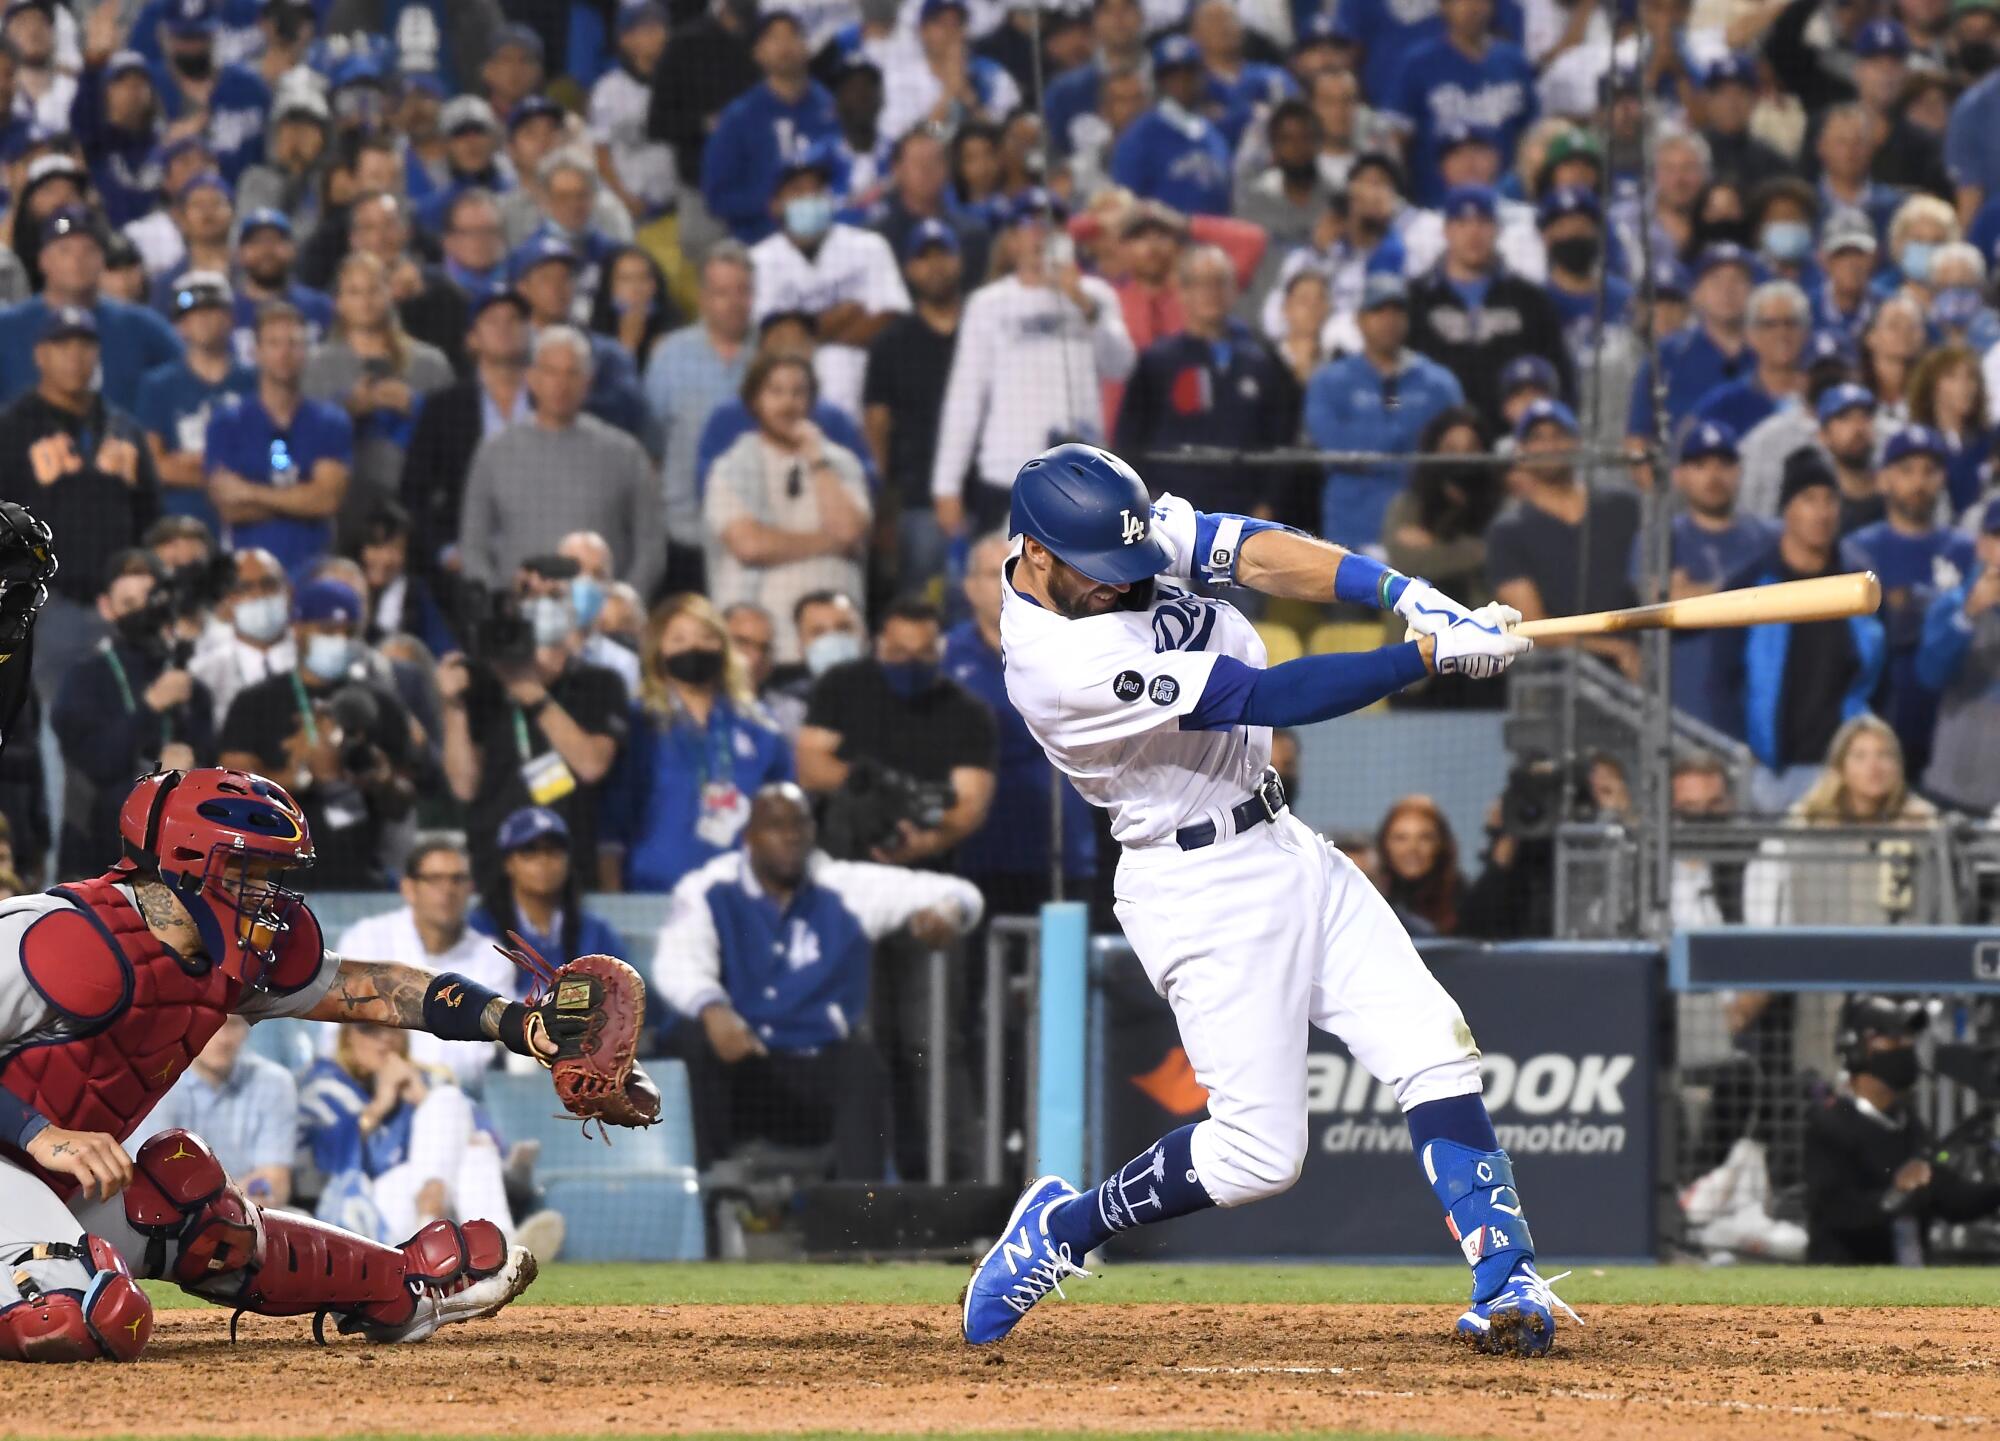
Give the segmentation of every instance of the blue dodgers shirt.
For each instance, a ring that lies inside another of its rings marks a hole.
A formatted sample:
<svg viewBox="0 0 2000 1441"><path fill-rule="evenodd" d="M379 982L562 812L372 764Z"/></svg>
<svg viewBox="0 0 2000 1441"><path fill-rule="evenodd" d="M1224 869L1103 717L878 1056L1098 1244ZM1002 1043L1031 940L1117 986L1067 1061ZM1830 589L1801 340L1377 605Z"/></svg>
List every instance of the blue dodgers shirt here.
<svg viewBox="0 0 2000 1441"><path fill-rule="evenodd" d="M239 64L225 64L219 67L207 107L208 121L204 133L215 154L220 173L234 186L245 170L263 159L265 122L272 103L271 89L257 73ZM164 63L152 66L154 88L163 113L170 120L180 119L187 104Z"/></svg>
<svg viewBox="0 0 2000 1441"><path fill-rule="evenodd" d="M1231 208L1232 159L1229 142L1214 124L1199 116L1174 116L1158 105L1134 120L1113 147L1109 172L1114 180L1143 198L1159 201L1189 215L1229 215Z"/></svg>
<svg viewBox="0 0 2000 1441"><path fill-rule="evenodd" d="M1238 149L1245 132L1261 107L1274 107L1286 99L1299 98L1301 89L1293 78L1283 67L1249 60L1243 63L1236 79L1227 80L1211 70L1206 72L1205 100L1211 116L1223 134L1232 152Z"/></svg>
<svg viewBox="0 0 2000 1441"><path fill-rule="evenodd" d="M330 404L303 397L289 426L280 427L255 393L222 398L210 420L206 437L206 475L226 470L253 484L290 487L308 478L317 462L330 459L351 466L353 458L353 427L346 413ZM294 578L332 549L332 519L312 520L278 517L225 528L223 539L227 548L263 547L271 551Z"/></svg>
<svg viewBox="0 0 2000 1441"><path fill-rule="evenodd" d="M572 954L561 945L561 934L565 917L560 910L556 912L548 933L535 929L517 909L505 927L501 926L482 903L468 915L467 926L480 934L504 940L506 931L511 930L525 940L534 951L554 966L566 965L581 956L599 954L627 960L625 943L618 931L602 918L587 910L579 918L576 951ZM517 969L513 994L518 999L525 999L535 985L535 978L526 971Z"/></svg>
<svg viewBox="0 0 2000 1441"><path fill-rule="evenodd" d="M1445 33L1439 0L1337 0L1337 32L1353 38L1365 54L1361 77L1364 98L1375 107L1387 104L1411 52ZM1493 31L1516 45L1521 43L1524 31L1523 11L1517 0L1497 0L1493 13Z"/></svg>
<svg viewBox="0 0 2000 1441"><path fill-rule="evenodd" d="M1677 428L1705 396L1723 384L1755 374L1756 357L1746 344L1733 357L1726 355L1701 326L1695 324L1667 336L1657 349L1666 379L1666 400L1670 428ZM1632 383L1627 435L1650 438L1654 433L1651 360L1642 359Z"/></svg>
<svg viewBox="0 0 2000 1441"><path fill-rule="evenodd" d="M1883 592L1881 616L1885 630L1887 657L1876 709L1891 723L1904 747L1910 775L1919 774L1928 756L1937 714L1939 694L1921 683L1915 667L1926 613L1938 594L1958 586L1977 566L1973 539L1960 530L1942 527L1922 535L1906 535L1884 520L1854 532L1847 541L1879 578Z"/></svg>
<svg viewBox="0 0 2000 1441"><path fill-rule="evenodd" d="M976 622L967 620L947 633L943 644L942 670L991 707L998 725L998 772L993 802L985 823L957 847L955 868L961 875L1047 874L1051 783L1054 772L1043 750L1006 694L1002 657L981 637ZM1096 839L1091 807L1066 780L1061 782L1063 871L1066 876L1090 876L1096 869Z"/></svg>
<svg viewBox="0 0 2000 1441"><path fill-rule="evenodd" d="M748 813L748 799L765 783L794 778L792 753L782 734L760 712L746 715L718 700L704 730L683 713L666 723L639 711L629 739L601 793L600 840L624 845L624 886L627 891L668 891L685 875L734 845ZM741 804L735 826L725 837L723 811L704 817L704 792L712 782L719 791L732 787Z"/></svg>
<svg viewBox="0 0 2000 1441"><path fill-rule="evenodd" d="M215 407L224 396L249 394L257 385L255 372L240 364L233 364L220 382L212 383L200 377L183 358L149 372L142 384L135 413L149 435L158 437L167 454L201 453L207 442L207 429ZM203 521L213 533L220 533L220 521L205 491L161 485L161 508L165 514L192 516Z"/></svg>
<svg viewBox="0 0 2000 1441"><path fill-rule="evenodd" d="M781 167L816 141L840 134L831 93L813 81L796 104L785 103L767 83L756 85L723 109L703 152L701 191L711 212L728 224L736 239L751 245L777 230L768 205Z"/></svg>
<svg viewBox="0 0 2000 1441"><path fill-rule="evenodd" d="M1743 704L1728 663L1734 657L1717 630L1678 631L1673 636L1671 658L1671 694L1673 707L1739 739L1743 733ZM1728 528L1717 532L1701 526L1685 513L1672 521L1671 565L1691 582L1722 587L1774 544L1779 530L1776 522L1759 517L1737 516ZM1643 574L1642 537L1634 537L1631 556L1631 577L1636 590Z"/></svg>
<svg viewBox="0 0 2000 1441"><path fill-rule="evenodd" d="M1443 37L1412 50L1385 108L1412 127L1411 180L1413 196L1420 204L1435 205L1444 194L1435 139L1440 129L1451 127L1492 130L1499 135L1503 168L1511 164L1520 133L1539 116L1534 67L1518 47L1502 41L1489 42L1484 55L1474 59Z"/></svg>
<svg viewBox="0 0 2000 1441"><path fill-rule="evenodd" d="M101 296L91 307L101 338L101 392L106 403L130 413L135 410L140 386L149 371L180 358L184 350L178 335L164 318L148 308ZM33 357L33 337L40 335L49 307L39 294L0 311L0 406L9 403L36 386L38 379Z"/></svg>

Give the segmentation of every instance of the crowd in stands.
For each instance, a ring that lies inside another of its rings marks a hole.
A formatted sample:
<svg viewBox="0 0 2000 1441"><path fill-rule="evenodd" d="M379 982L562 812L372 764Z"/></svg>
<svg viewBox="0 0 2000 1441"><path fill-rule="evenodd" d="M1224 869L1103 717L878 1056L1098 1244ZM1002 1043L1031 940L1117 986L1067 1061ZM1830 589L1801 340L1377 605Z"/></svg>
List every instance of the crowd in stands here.
<svg viewBox="0 0 2000 1441"><path fill-rule="evenodd" d="M872 989L884 1095L918 1097L928 970L900 959L1069 889L1104 889L1109 844L1005 701L997 621L1010 485L1020 463L1061 438L1103 442L1196 506L1286 520L1528 618L1632 603L1650 445L1673 492L1672 594L1873 568L1885 586L1880 616L1675 639L1673 702L1756 755L1737 814L1878 817L1886 800L1983 815L2000 805L2000 308L2000 162L1981 130L2000 102L2000 0L1644 0L1627 8L1517 0L710 0L13 0L0 17L0 491L50 522L62 563L35 639L35 696L53 747L9 746L0 785L16 872L86 874L115 854L115 810L131 777L161 763L245 765L290 786L312 820L322 890L402 888L408 909L360 939L386 954L444 962L474 928L519 930L555 959L600 945L584 890L673 892L675 931L704 937L660 984L702 1059L764 1057L760 1095L816 1106L826 1065L779 1065L802 1007L844 1014ZM1412 797L1353 845L1412 924L1440 934L1535 934L1504 827L1461 852L1439 807ZM783 917L795 991L749 994L726 955ZM1857 748L1889 754L1896 786L1826 788ZM1437 681L1408 704L1492 706L1502 690ZM357 1094L412 1065L360 1051L341 1062ZM1323 466L1242 463L1240 453L1303 446L1341 453ZM711 1092L697 1105L706 1148L741 1118ZM1585 647L1636 678L1637 648L1608 636ZM911 869L897 888L822 865ZM1301 643L1326 615L1263 617ZM848 1173L883 1164L858 1140L840 1149Z"/></svg>

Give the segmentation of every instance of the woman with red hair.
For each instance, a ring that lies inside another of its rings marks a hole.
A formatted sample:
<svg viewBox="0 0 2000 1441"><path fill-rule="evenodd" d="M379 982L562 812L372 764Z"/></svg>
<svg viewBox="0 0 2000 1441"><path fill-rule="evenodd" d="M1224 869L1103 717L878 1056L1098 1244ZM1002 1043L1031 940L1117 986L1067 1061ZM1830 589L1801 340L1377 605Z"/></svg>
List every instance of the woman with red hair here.
<svg viewBox="0 0 2000 1441"><path fill-rule="evenodd" d="M1376 837L1380 884L1386 898L1404 919L1425 922L1439 935L1456 934L1464 882L1458 866L1458 850L1451 827L1437 804L1427 795L1409 795L1396 802L1385 815Z"/></svg>

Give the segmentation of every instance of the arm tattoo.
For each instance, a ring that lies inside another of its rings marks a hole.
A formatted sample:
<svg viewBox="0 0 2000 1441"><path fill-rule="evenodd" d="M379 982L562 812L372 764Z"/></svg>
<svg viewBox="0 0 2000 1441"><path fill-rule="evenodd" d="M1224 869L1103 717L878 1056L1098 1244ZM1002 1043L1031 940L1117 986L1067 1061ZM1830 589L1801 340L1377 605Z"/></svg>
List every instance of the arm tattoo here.
<svg viewBox="0 0 2000 1441"><path fill-rule="evenodd" d="M481 1029L487 1036L497 1039L499 1035L500 1023L509 1003L504 996L495 996L483 1009L480 1020Z"/></svg>
<svg viewBox="0 0 2000 1441"><path fill-rule="evenodd" d="M395 963L341 960L336 990L326 998L336 1012L327 1019L378 1024L408 1029L424 1029L423 1002L432 977L428 972Z"/></svg>
<svg viewBox="0 0 2000 1441"><path fill-rule="evenodd" d="M185 955L199 954L203 948L192 918L176 896L161 881L138 881L133 888L135 903L143 918L156 937Z"/></svg>

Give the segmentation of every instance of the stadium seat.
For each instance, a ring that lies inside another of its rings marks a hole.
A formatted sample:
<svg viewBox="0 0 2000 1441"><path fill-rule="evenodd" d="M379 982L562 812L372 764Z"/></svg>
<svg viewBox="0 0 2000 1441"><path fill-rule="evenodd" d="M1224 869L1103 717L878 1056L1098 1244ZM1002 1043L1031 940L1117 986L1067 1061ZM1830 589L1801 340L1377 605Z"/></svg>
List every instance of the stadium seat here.
<svg viewBox="0 0 2000 1441"><path fill-rule="evenodd" d="M1317 654L1353 653L1377 648L1385 643L1385 631L1381 624L1368 621L1334 621L1323 623L1314 628L1306 642L1306 653Z"/></svg>
<svg viewBox="0 0 2000 1441"><path fill-rule="evenodd" d="M1266 620L1256 622L1254 628L1266 647L1268 665L1276 665L1300 657L1305 652L1298 631L1291 626Z"/></svg>

